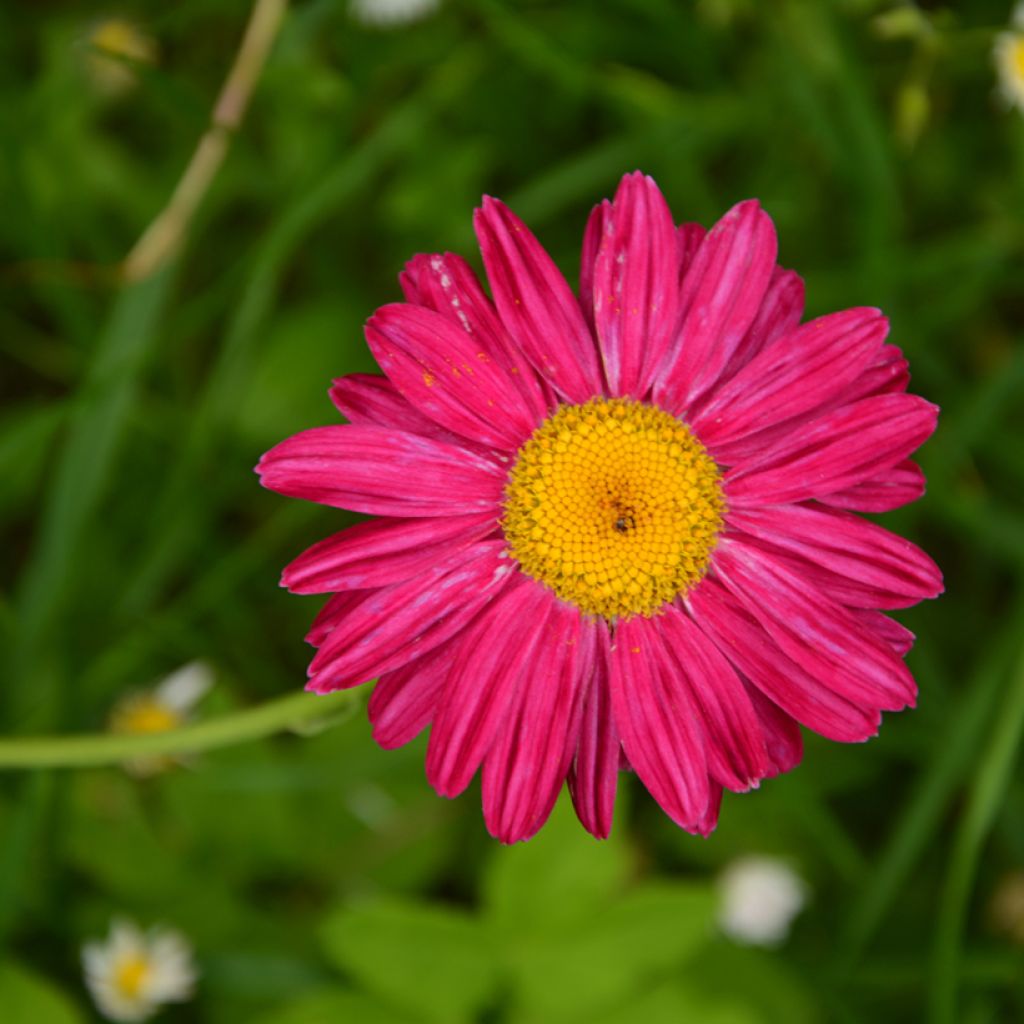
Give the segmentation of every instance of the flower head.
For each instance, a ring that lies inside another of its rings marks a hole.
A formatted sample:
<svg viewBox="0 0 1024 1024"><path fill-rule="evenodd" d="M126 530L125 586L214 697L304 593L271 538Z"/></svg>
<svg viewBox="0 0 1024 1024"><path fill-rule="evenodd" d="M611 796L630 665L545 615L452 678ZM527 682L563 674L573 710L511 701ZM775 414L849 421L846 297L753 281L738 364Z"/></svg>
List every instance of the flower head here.
<svg viewBox="0 0 1024 1024"><path fill-rule="evenodd" d="M406 743L431 724L426 775L441 795L456 796L482 768L484 814L491 833L509 843L540 829L566 779L580 819L597 837L609 834L619 769L631 768L674 822L705 835L716 823L723 787L741 792L799 763L800 723L838 741L861 741L876 733L882 712L913 704L916 688L902 660L914 638L884 613L941 592L941 574L923 551L853 513L887 511L922 495L925 480L908 457L934 430L937 409L906 392L907 365L878 309L856 308L803 323L803 284L797 275L776 265L775 227L755 200L737 204L709 233L696 224L676 225L654 181L634 172L592 214L584 236L579 294L574 293L528 228L501 202L488 198L474 218L493 301L464 260L450 254L414 257L400 277L407 302L383 307L369 320L365 337L385 376L354 374L336 381L330 396L350 424L314 428L280 443L257 466L265 487L376 517L320 542L286 568L282 583L296 593L333 593L306 638L319 650L310 667L309 689L322 693L380 677L368 706L376 740L387 748Z"/></svg>
<svg viewBox="0 0 1024 1024"><path fill-rule="evenodd" d="M177 728L188 721L195 706L212 686L213 678L210 668L204 662L194 661L180 668L165 678L154 689L129 693L116 704L111 713L110 720L111 731L124 734L148 734L164 732ZM135 758L124 766L133 774L143 776L153 774L171 766L174 762L167 757Z"/></svg>
<svg viewBox="0 0 1024 1024"><path fill-rule="evenodd" d="M997 72L1000 92L1007 103L1024 111L1024 2L1015 7L1011 21L1012 29L998 34L993 49L993 56Z"/></svg>
<svg viewBox="0 0 1024 1024"><path fill-rule="evenodd" d="M120 96L130 91L138 81L137 66L154 64L157 57L157 45L154 39L140 27L125 19L113 17L99 22L92 27L86 41L88 48L85 58L86 73L98 92L111 97Z"/></svg>
<svg viewBox="0 0 1024 1024"><path fill-rule="evenodd" d="M350 12L355 19L368 26L380 28L393 28L412 23L428 16L434 12L439 5L439 0L350 0Z"/></svg>
<svg viewBox="0 0 1024 1024"><path fill-rule="evenodd" d="M773 946L781 944L788 935L791 922L804 906L807 896L805 883L785 862L771 857L749 856L732 861L721 874L718 881L720 900L718 919L722 931L736 942L746 945Z"/></svg>
<svg viewBox="0 0 1024 1024"><path fill-rule="evenodd" d="M101 1014L112 1021L140 1021L148 1019L162 1004L185 1001L191 997L196 977L191 950L183 938L175 932L157 927L144 932L131 922L115 919L105 942L87 942L82 953L86 984Z"/></svg>

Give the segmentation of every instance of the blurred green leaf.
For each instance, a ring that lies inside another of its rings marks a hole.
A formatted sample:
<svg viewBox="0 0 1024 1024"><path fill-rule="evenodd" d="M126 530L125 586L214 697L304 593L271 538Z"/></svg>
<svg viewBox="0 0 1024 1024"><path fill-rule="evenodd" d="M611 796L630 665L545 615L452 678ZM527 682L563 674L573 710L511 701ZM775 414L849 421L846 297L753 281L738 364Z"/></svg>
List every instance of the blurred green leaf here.
<svg viewBox="0 0 1024 1024"><path fill-rule="evenodd" d="M84 1024L85 1018L62 991L47 980L12 961L0 964L0 1007L3 1011L3 1019L11 1024Z"/></svg>
<svg viewBox="0 0 1024 1024"><path fill-rule="evenodd" d="M380 1003L368 996L338 988L328 989L305 996L286 1007L259 1017L251 1024L344 1024L350 1022L361 1024L412 1024L423 1019L415 1015L408 1015Z"/></svg>

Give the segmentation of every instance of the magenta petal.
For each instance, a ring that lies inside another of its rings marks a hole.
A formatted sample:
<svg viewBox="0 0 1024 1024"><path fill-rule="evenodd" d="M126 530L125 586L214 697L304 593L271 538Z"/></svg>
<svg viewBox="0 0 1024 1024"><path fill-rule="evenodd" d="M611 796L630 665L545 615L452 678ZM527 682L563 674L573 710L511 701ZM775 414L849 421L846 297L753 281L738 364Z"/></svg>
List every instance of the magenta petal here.
<svg viewBox="0 0 1024 1024"><path fill-rule="evenodd" d="M916 395L888 394L866 399L815 419L794 430L788 439L765 452L757 463L736 466L725 477L727 500L732 504L768 505L800 501L852 487L887 469L913 452L935 430L938 408Z"/></svg>
<svg viewBox="0 0 1024 1024"><path fill-rule="evenodd" d="M850 613L860 624L863 629L881 643L890 647L902 659L912 648L916 638L913 632L887 615L877 610L860 608L850 608Z"/></svg>
<svg viewBox="0 0 1024 1024"><path fill-rule="evenodd" d="M467 787L507 717L525 674L536 671L541 662L546 625L556 600L550 591L517 572L505 592L488 606L453 648L453 664L431 733L426 762L427 778L441 796L454 797Z"/></svg>
<svg viewBox="0 0 1024 1024"><path fill-rule="evenodd" d="M594 622L595 650L590 679L583 682L586 689L577 750L568 778L569 787L576 813L584 827L597 838L607 838L611 831L619 770L621 745L616 731L611 703L610 680L610 640L607 626L602 619Z"/></svg>
<svg viewBox="0 0 1024 1024"><path fill-rule="evenodd" d="M931 558L909 541L869 521L838 511L797 505L732 511L729 517L729 525L814 565L814 584L841 604L870 608L894 608L905 607L940 594L943 588L941 572Z"/></svg>
<svg viewBox="0 0 1024 1024"><path fill-rule="evenodd" d="M427 308L405 304L393 304L379 308L366 326L365 333L370 350L392 383L411 404L446 429L484 445L509 450L515 450L530 434L537 422L515 388L515 378L490 355L486 347L447 318Z"/></svg>
<svg viewBox="0 0 1024 1024"><path fill-rule="evenodd" d="M469 264L461 257L450 253L415 256L409 261L399 279L408 302L439 312L457 325L475 341L504 373L520 396L532 422L539 422L547 413L547 401L532 366L508 335L494 307Z"/></svg>
<svg viewBox="0 0 1024 1024"><path fill-rule="evenodd" d="M917 688L905 665L867 636L851 614L771 556L732 536L715 550L714 569L732 595L754 616L788 657L852 702L885 710L898 710L914 703Z"/></svg>
<svg viewBox="0 0 1024 1024"><path fill-rule="evenodd" d="M678 281L681 286L686 274L689 270L695 256L707 234L707 230L703 225L691 222L679 224L676 230L676 260Z"/></svg>
<svg viewBox="0 0 1024 1024"><path fill-rule="evenodd" d="M581 255L579 297L581 310L590 328L594 328L594 279L596 262L604 234L604 224L611 206L609 200L604 200L593 208L587 222L584 232Z"/></svg>
<svg viewBox="0 0 1024 1024"><path fill-rule="evenodd" d="M639 617L618 623L611 662L611 688L616 727L631 765L653 797L669 816L687 830L696 831L708 810L710 790L702 733L690 695L680 685L658 621Z"/></svg>
<svg viewBox="0 0 1024 1024"><path fill-rule="evenodd" d="M692 830L696 834L707 837L715 830L718 822L723 795L723 786L712 778L709 782L709 797L707 807L704 813Z"/></svg>
<svg viewBox="0 0 1024 1024"><path fill-rule="evenodd" d="M537 370L567 401L581 403L602 392L602 382L595 343L577 302L560 271L526 225L498 200L486 197L482 208L475 211L474 224L495 302L504 325Z"/></svg>
<svg viewBox="0 0 1024 1024"><path fill-rule="evenodd" d="M445 429L415 408L400 394L386 377L369 374L351 374L334 381L329 393L332 401L338 409L352 424L387 427L455 444L464 443L463 439Z"/></svg>
<svg viewBox="0 0 1024 1024"><path fill-rule="evenodd" d="M475 544L457 557L407 581L373 591L341 620L326 637L309 668L309 689L321 693L354 686L412 661L458 634L485 604L495 598L514 572L503 552L503 542L491 541Z"/></svg>
<svg viewBox="0 0 1024 1024"><path fill-rule="evenodd" d="M760 721L764 735L766 748L772 770L767 774L772 775L786 773L800 763L803 753L802 737L798 723L755 686L749 683L744 683Z"/></svg>
<svg viewBox="0 0 1024 1024"><path fill-rule="evenodd" d="M584 623L577 609L554 600L540 643L538 664L523 677L511 709L484 758L482 773L482 797L485 820L492 835L504 843L520 842L536 833L548 818L564 782L577 743L582 707L581 697L593 674L595 629L592 623Z"/></svg>
<svg viewBox="0 0 1024 1024"><path fill-rule="evenodd" d="M754 786L770 770L762 727L746 690L731 664L693 622L689 617L674 607L667 607L657 621L667 649L677 668L679 684L688 692L689 706L696 711L704 734L707 762L712 777L732 791L744 791Z"/></svg>
<svg viewBox="0 0 1024 1024"><path fill-rule="evenodd" d="M925 493L926 479L920 467L910 460L904 460L873 477L844 490L818 496L818 501L828 505L856 512L881 513L894 510L919 499Z"/></svg>
<svg viewBox="0 0 1024 1024"><path fill-rule="evenodd" d="M507 470L479 454L417 435L371 426L339 425L309 429L285 440L264 455L257 467L263 486L283 494L367 514L406 517L464 515L499 510Z"/></svg>
<svg viewBox="0 0 1024 1024"><path fill-rule="evenodd" d="M350 612L375 592L371 591L345 591L333 595L325 603L313 621L305 637L305 641L313 647L320 647L326 638Z"/></svg>
<svg viewBox="0 0 1024 1024"><path fill-rule="evenodd" d="M282 584L294 593L307 594L344 590L377 588L406 580L457 554L497 528L497 514L489 512L473 516L421 519L377 519L355 525L313 545L286 567L282 576Z"/></svg>
<svg viewBox="0 0 1024 1024"><path fill-rule="evenodd" d="M653 180L637 172L623 177L611 207L605 211L602 224L603 235L594 270L593 291L595 324L609 394L614 397L628 395L638 399L647 393L651 378L660 366L677 327L679 293L676 256L676 231L668 205Z"/></svg>
<svg viewBox="0 0 1024 1024"><path fill-rule="evenodd" d="M368 715L373 726L373 738L383 749L392 749L405 745L421 733L434 717L452 661L449 644L443 644L427 654L391 672L383 674L374 688L368 704Z"/></svg>
<svg viewBox="0 0 1024 1024"><path fill-rule="evenodd" d="M681 300L683 317L675 345L654 386L653 395L656 404L676 415L685 413L693 401L714 385L756 317L774 268L777 248L774 225L754 199L737 205L720 220L704 239L684 279Z"/></svg>
<svg viewBox="0 0 1024 1024"><path fill-rule="evenodd" d="M706 578L687 595L686 604L697 622L741 673L769 699L802 724L828 738L842 742L861 742L877 732L880 715L875 707L861 706L832 689L828 682L809 673L788 657L750 614L714 579Z"/></svg>
<svg viewBox="0 0 1024 1024"><path fill-rule="evenodd" d="M792 331L755 357L711 398L691 421L703 443L713 448L733 441L814 409L843 392L877 356L888 330L888 322L876 309L852 309L816 319Z"/></svg>

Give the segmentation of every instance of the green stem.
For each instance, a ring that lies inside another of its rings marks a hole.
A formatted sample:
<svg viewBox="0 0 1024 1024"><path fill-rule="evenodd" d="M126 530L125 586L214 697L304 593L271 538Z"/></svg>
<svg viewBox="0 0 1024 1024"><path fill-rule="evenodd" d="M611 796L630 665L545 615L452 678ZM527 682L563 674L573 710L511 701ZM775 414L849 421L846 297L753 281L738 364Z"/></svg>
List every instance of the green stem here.
<svg viewBox="0 0 1024 1024"><path fill-rule="evenodd" d="M355 709L361 699L355 691L347 690L317 697L306 693L293 694L261 705L164 732L141 735L117 734L112 733L20 738L0 740L0 769L64 768L114 764L140 757L189 754L262 738L283 730L296 729Z"/></svg>
<svg viewBox="0 0 1024 1024"><path fill-rule="evenodd" d="M979 765L955 839L939 907L932 951L929 1020L934 1024L954 1024L959 1018L957 1012L957 991L961 957L961 944L969 900L983 845L990 832L1014 767L1024 723L1024 653L1022 653L1009 686L1001 713L994 727L990 743Z"/></svg>

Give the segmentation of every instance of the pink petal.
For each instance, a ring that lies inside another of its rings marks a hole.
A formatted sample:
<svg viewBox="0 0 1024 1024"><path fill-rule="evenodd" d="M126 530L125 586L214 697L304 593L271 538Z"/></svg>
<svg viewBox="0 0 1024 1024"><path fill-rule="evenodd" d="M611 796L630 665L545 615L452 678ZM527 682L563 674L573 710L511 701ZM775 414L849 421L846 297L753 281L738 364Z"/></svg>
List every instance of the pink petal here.
<svg viewBox="0 0 1024 1024"><path fill-rule="evenodd" d="M434 717L451 666L452 656L449 644L442 644L424 656L381 676L372 693L368 705L368 714L373 726L373 738L383 749L395 749L411 741L422 732Z"/></svg>
<svg viewBox="0 0 1024 1024"><path fill-rule="evenodd" d="M367 342L379 365L401 394L419 410L446 429L484 445L509 450L517 449L536 426L536 419L519 396L513 376L493 358L479 341L447 318L427 308L405 304L392 304L378 309L365 328Z"/></svg>
<svg viewBox="0 0 1024 1024"><path fill-rule="evenodd" d="M412 579L374 591L335 625L310 665L308 689L321 693L350 687L409 663L458 634L485 604L495 598L515 573L499 540L476 543L458 556Z"/></svg>
<svg viewBox="0 0 1024 1024"><path fill-rule="evenodd" d="M904 460L869 479L840 491L818 496L818 501L828 505L856 512L871 513L881 513L894 510L919 499L924 495L926 487L925 477L919 466L910 460Z"/></svg>
<svg viewBox="0 0 1024 1024"><path fill-rule="evenodd" d="M689 617L673 607L667 607L657 621L668 654L676 670L676 685L687 706L695 711L704 736L708 766L712 777L731 790L744 791L754 786L769 770L763 730L747 692L731 664L705 636Z"/></svg>
<svg viewBox="0 0 1024 1024"><path fill-rule="evenodd" d="M808 422L794 431L789 438L763 454L759 462L734 467L725 477L727 500L732 504L766 505L800 501L849 488L885 470L911 453L935 430L938 408L916 395L891 394L868 398Z"/></svg>
<svg viewBox="0 0 1024 1024"><path fill-rule="evenodd" d="M777 249L774 226L755 200L748 200L736 206L720 220L704 239L683 282L681 302L683 317L674 348L661 370L653 391L654 403L674 414L684 414L693 401L714 385L756 317L774 268Z"/></svg>
<svg viewBox="0 0 1024 1024"><path fill-rule="evenodd" d="M676 229L676 258L678 281L681 286L699 248L707 234L707 230L701 223L687 222L678 225Z"/></svg>
<svg viewBox="0 0 1024 1024"><path fill-rule="evenodd" d="M748 693L760 720L765 739L766 748L771 766L770 776L787 772L800 763L803 752L802 737L798 723L788 714L772 701L753 684L745 683Z"/></svg>
<svg viewBox="0 0 1024 1024"><path fill-rule="evenodd" d="M643 397L648 391L651 379L662 362L677 328L679 294L676 255L676 231L668 205L653 180L637 172L623 177L611 207L603 214L603 235L593 274L594 318L609 395Z"/></svg>
<svg viewBox="0 0 1024 1024"><path fill-rule="evenodd" d="M707 807L704 813L693 829L694 833L706 838L713 832L717 825L720 812L723 794L723 786L712 778L709 782L709 797Z"/></svg>
<svg viewBox="0 0 1024 1024"><path fill-rule="evenodd" d="M593 673L596 630L592 622L584 623L577 608L555 601L540 642L542 655L536 669L525 673L512 707L483 761L482 796L485 820L492 835L504 843L519 842L535 834L546 821L562 787L578 740L583 695Z"/></svg>
<svg viewBox="0 0 1024 1024"><path fill-rule="evenodd" d="M793 271L776 266L761 304L754 320L736 349L720 380L728 381L753 358L776 341L798 327L804 312L804 284L802 278Z"/></svg>
<svg viewBox="0 0 1024 1024"><path fill-rule="evenodd" d="M860 608L850 608L850 613L860 624L863 629L881 643L889 646L902 659L912 648L916 638L912 632L900 623L877 610Z"/></svg>
<svg viewBox="0 0 1024 1024"><path fill-rule="evenodd" d="M453 664L432 729L426 761L427 778L441 796L454 797L466 788L503 725L524 678L545 662L546 625L557 601L552 593L534 581L517 573L499 600L492 601L453 649Z"/></svg>
<svg viewBox="0 0 1024 1024"><path fill-rule="evenodd" d="M876 357L888 330L888 321L875 309L854 309L818 318L792 331L755 357L716 393L691 421L703 443L713 448L737 440L814 409L845 390Z"/></svg>
<svg viewBox="0 0 1024 1024"><path fill-rule="evenodd" d="M604 224L611 206L609 200L604 200L592 209L585 228L581 254L579 295L580 307L589 327L594 328L594 284L595 264L604 234Z"/></svg>
<svg viewBox="0 0 1024 1024"><path fill-rule="evenodd" d="M370 589L404 581L459 553L497 528L497 514L484 513L473 516L421 519L377 519L355 525L313 545L286 567L282 576L282 584L294 593L306 594L355 589Z"/></svg>
<svg viewBox="0 0 1024 1024"><path fill-rule="evenodd" d="M828 738L842 742L860 742L876 734L880 720L877 708L858 705L833 689L826 680L809 673L788 657L750 614L714 579L706 577L687 596L685 603L698 624L745 677L776 705L799 722Z"/></svg>
<svg viewBox="0 0 1024 1024"><path fill-rule="evenodd" d="M305 637L305 641L313 647L319 647L327 637L348 614L371 595L374 591L345 591L334 595L327 600L313 621Z"/></svg>
<svg viewBox="0 0 1024 1024"><path fill-rule="evenodd" d="M498 200L486 196L482 208L475 212L474 223L489 281L498 311L509 333L544 379L548 379L558 392L571 402L581 403L603 391L595 344L575 298L555 264L523 222Z"/></svg>
<svg viewBox="0 0 1024 1024"><path fill-rule="evenodd" d="M400 394L386 377L369 374L351 374L334 381L329 393L332 401L338 409L352 424L387 427L455 444L465 444L463 439L445 429L415 408Z"/></svg>
<svg viewBox="0 0 1024 1024"><path fill-rule="evenodd" d="M916 686L906 666L866 635L848 612L774 558L732 536L718 545L713 558L716 572L731 593L763 627L782 650L794 662L854 703L886 710L898 710L915 702Z"/></svg>
<svg viewBox="0 0 1024 1024"><path fill-rule="evenodd" d="M313 428L286 439L264 455L257 467L263 486L280 493L366 514L407 517L463 515L498 511L507 470L477 453L425 437L379 427L347 425Z"/></svg>
<svg viewBox="0 0 1024 1024"><path fill-rule="evenodd" d="M630 764L663 810L682 827L693 832L698 828L708 809L710 790L703 740L689 694L679 684L657 621L636 617L618 624L611 662L611 693L616 726Z"/></svg>
<svg viewBox="0 0 1024 1024"><path fill-rule="evenodd" d="M399 279L408 302L432 309L445 316L468 334L512 380L514 387L528 411L532 422L540 422L547 414L547 400L532 366L508 335L495 310L472 269L462 257L450 253L415 256L409 261Z"/></svg>
<svg viewBox="0 0 1024 1024"><path fill-rule="evenodd" d="M583 826L597 838L607 838L611 830L619 769L621 744L615 728L610 691L610 640L607 627L603 620L597 620L594 627L596 648L590 679L584 682L586 691L577 752L567 780L576 812Z"/></svg>
<svg viewBox="0 0 1024 1024"><path fill-rule="evenodd" d="M930 557L909 541L875 524L844 512L798 505L731 511L729 525L784 551L812 564L814 584L839 603L868 608L891 608L906 607L942 593L942 574Z"/></svg>

